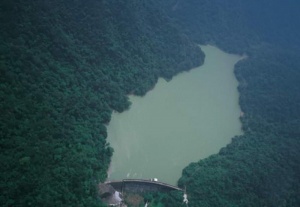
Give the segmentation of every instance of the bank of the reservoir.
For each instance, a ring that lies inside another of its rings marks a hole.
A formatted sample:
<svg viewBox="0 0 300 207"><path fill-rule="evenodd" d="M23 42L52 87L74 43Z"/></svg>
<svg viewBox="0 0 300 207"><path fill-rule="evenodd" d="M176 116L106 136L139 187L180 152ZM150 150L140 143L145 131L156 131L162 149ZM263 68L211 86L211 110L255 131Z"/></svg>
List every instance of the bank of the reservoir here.
<svg viewBox="0 0 300 207"><path fill-rule="evenodd" d="M132 103L131 109L122 113L114 113L108 128L108 141L114 149L114 153L112 160L109 179L114 180L121 180L125 178L150 178L157 177L161 180L168 183L175 184L180 176L182 169L190 163L206 157L217 152L223 147L230 142L231 138L242 133L239 118L241 111L238 102L238 93L237 89L238 83L233 73L234 65L242 57L235 55L227 54L215 47L209 46L201 46L206 56L204 65L194 69L189 72L184 72L173 78L169 83L160 78L154 89L143 97L129 96Z"/></svg>

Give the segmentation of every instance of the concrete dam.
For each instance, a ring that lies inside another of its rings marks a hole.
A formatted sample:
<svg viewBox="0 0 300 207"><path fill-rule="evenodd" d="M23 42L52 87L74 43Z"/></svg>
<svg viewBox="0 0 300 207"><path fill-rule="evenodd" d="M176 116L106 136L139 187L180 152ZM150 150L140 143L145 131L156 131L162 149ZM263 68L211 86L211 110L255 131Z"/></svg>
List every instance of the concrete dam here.
<svg viewBox="0 0 300 207"><path fill-rule="evenodd" d="M149 180L141 179L125 179L121 181L110 181L105 183L105 184L110 185L116 190L120 192L140 193L149 192L168 192L174 190L184 191L180 188L179 187L167 184L162 182L156 181L153 179Z"/></svg>
<svg viewBox="0 0 300 207"><path fill-rule="evenodd" d="M187 196L184 191L184 190L176 186L171 185L166 183L160 182L156 179L144 180L146 179L125 179L121 181L109 181L98 185L99 194L101 198L106 204L115 206L119 205L119 206L124 202L124 198L123 195L130 194L141 194L145 193L158 192L167 193L171 191L181 191L183 194L183 202L187 202Z"/></svg>

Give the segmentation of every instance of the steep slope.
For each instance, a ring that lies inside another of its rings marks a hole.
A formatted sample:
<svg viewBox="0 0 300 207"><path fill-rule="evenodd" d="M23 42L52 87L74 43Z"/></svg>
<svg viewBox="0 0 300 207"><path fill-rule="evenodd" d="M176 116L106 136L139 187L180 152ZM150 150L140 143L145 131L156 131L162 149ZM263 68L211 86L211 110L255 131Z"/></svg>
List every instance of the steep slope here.
<svg viewBox="0 0 300 207"><path fill-rule="evenodd" d="M235 0L231 1L209 0L197 0L182 1L167 1L164 6L168 9L169 15L173 17L186 33L197 42L204 44L214 44L229 52L245 54L249 57L235 66L235 74L239 81L240 101L241 108L244 113L241 118L245 135L234 138L231 144L221 150L218 154L190 165L184 169L182 177L179 182L179 186L186 186L191 206L300 206L300 200L299 194L300 186L299 172L300 166L300 118L300 96L299 92L300 86L299 38L300 34L299 12L300 4L294 0L284 1L247 1Z"/></svg>
<svg viewBox="0 0 300 207"><path fill-rule="evenodd" d="M112 110L123 111L130 105L125 94L132 93L143 95L154 86L159 76L169 79L178 72L189 69L203 62L204 55L196 45L192 43L172 25L166 15L150 1L110 1L102 0L70 1L0 1L0 24L1 28L0 41L0 129L1 139L0 206L100 206L101 201L97 198L96 185L106 179L106 173L113 151L106 142L106 129L105 124L109 122Z"/></svg>

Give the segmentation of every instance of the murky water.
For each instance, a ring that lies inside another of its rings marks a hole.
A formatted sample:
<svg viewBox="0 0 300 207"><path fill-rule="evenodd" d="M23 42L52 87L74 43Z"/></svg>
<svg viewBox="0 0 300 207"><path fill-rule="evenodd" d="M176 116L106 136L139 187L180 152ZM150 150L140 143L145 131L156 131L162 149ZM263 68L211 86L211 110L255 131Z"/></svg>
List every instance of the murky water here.
<svg viewBox="0 0 300 207"><path fill-rule="evenodd" d="M132 103L130 110L122 113L114 113L108 128L108 141L115 150L112 160L109 176L109 180L120 180L126 178L157 178L161 181L175 185L181 174L183 168L189 164L216 153L230 142L232 137L242 133L239 118L241 112L238 103L237 81L233 73L234 64L242 57L228 54L215 47L209 46L200 46L206 55L204 65L187 72L181 73L168 82L160 78L154 89L143 97L129 96Z"/></svg>

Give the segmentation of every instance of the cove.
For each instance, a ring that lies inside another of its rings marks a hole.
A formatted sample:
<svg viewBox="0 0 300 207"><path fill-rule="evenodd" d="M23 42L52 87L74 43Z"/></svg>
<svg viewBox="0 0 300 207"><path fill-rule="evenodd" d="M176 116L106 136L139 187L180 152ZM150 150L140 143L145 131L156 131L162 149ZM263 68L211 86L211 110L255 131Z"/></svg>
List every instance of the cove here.
<svg viewBox="0 0 300 207"><path fill-rule="evenodd" d="M175 185L181 175L182 169L192 162L198 161L216 153L230 142L233 136L242 134L239 117L241 112L238 102L239 95L237 89L238 83L233 73L234 65L243 57L226 53L213 46L200 46L206 55L204 65L195 68L188 72L184 72L174 77L171 81L167 82L163 79L159 79L154 89L148 92L144 97L130 96L131 108L123 113L113 113L111 121L107 128L108 132L108 141L114 149L112 160L108 175L108 180L121 180L127 178L157 178L161 181Z"/></svg>

